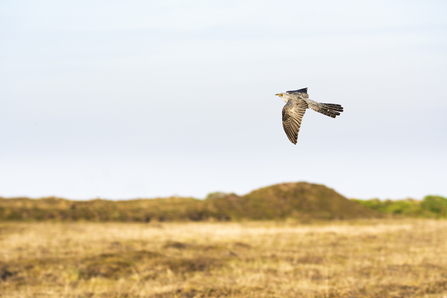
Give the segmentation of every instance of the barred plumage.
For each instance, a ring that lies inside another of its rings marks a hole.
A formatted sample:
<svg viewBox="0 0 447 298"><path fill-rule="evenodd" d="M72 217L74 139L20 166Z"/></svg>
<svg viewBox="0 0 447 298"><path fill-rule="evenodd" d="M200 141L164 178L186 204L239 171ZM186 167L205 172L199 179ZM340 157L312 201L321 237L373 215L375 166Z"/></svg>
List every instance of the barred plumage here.
<svg viewBox="0 0 447 298"><path fill-rule="evenodd" d="M303 116L307 108L310 108L315 111L333 118L336 118L344 110L342 106L338 104L326 103L319 103L309 99L307 92L307 88L301 88L303 89L294 90L283 93L275 94L282 98L286 103L282 111L282 115L283 127L289 140L294 144L296 144Z"/></svg>

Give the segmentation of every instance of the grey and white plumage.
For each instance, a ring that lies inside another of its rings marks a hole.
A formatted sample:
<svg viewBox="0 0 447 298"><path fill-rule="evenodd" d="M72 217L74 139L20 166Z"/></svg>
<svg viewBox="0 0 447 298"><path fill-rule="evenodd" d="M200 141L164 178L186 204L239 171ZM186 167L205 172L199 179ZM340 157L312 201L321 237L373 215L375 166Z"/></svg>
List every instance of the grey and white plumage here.
<svg viewBox="0 0 447 298"><path fill-rule="evenodd" d="M307 87L301 89L289 91L284 93L275 94L282 98L286 103L282 111L282 121L284 130L289 140L294 144L296 144L303 116L304 116L306 109L310 108L315 111L334 118L343 112L343 108L340 104L324 103L319 103L310 99L307 93Z"/></svg>

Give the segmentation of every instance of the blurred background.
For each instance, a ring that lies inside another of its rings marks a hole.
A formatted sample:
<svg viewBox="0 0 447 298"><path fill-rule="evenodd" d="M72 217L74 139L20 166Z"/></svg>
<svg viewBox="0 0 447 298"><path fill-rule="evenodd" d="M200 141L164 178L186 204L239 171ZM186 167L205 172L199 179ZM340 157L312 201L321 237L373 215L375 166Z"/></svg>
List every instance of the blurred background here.
<svg viewBox="0 0 447 298"><path fill-rule="evenodd" d="M421 198L428 194L447 195L447 119L447 97L445 92L447 73L447 2L441 1L160 1L6 1L0 3L0 197L22 196L37 197L54 195L71 199L127 199L141 197L191 196L201 198L214 191L245 193L260 187L282 182L303 181L324 184L351 198ZM281 113L284 102L273 94L308 86L310 98L317 101L343 104L345 111L339 118L333 119L309 110L305 115L296 146L289 142L282 128Z"/></svg>

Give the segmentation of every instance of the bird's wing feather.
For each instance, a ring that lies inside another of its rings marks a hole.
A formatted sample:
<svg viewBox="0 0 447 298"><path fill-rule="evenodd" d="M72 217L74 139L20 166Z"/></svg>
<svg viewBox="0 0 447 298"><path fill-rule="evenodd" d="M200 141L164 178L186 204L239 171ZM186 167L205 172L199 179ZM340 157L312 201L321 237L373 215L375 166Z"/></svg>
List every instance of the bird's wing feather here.
<svg viewBox="0 0 447 298"><path fill-rule="evenodd" d="M282 115L283 127L286 134L289 140L294 144L298 143L297 142L298 135L303 117L305 112L308 107L307 103L305 101L298 99L289 100L282 110Z"/></svg>

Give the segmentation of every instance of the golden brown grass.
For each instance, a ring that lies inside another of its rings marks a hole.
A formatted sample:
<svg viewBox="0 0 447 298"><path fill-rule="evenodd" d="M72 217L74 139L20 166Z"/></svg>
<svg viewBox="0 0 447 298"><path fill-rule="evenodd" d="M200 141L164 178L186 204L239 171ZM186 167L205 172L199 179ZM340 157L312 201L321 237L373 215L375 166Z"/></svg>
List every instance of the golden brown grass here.
<svg viewBox="0 0 447 298"><path fill-rule="evenodd" d="M447 297L447 221L413 220L379 220L323 223L306 225L289 222L201 223L153 223L147 224L125 223L0 223L0 297L182 297L186 298L195 297Z"/></svg>

